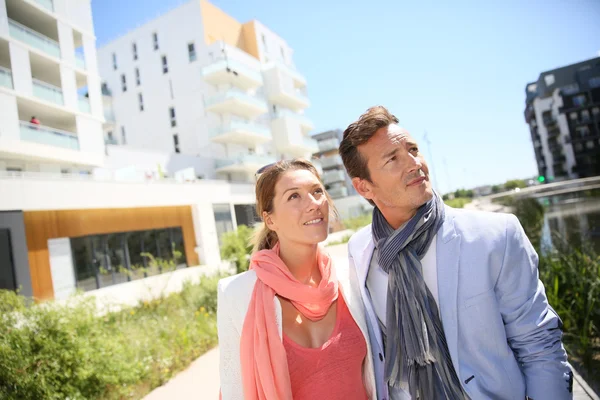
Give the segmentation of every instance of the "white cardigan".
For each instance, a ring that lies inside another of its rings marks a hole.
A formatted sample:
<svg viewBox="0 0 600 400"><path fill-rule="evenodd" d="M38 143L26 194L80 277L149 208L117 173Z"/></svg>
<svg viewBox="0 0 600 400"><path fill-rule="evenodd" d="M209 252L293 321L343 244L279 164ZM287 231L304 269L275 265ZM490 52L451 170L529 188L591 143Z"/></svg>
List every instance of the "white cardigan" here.
<svg viewBox="0 0 600 400"><path fill-rule="evenodd" d="M257 278L255 271L251 270L219 281L218 290L218 309L217 313L220 359L220 380L222 400L244 400L241 371L240 352L240 344L242 328ZM333 264L336 271L340 289L348 308L364 337L367 347L367 353L363 366L363 379L366 390L371 400L376 400L376 389L370 341L369 340L364 308L355 270L350 268L345 262L342 268L334 262ZM278 327L280 337L282 337L282 309L279 300L275 297L276 322Z"/></svg>

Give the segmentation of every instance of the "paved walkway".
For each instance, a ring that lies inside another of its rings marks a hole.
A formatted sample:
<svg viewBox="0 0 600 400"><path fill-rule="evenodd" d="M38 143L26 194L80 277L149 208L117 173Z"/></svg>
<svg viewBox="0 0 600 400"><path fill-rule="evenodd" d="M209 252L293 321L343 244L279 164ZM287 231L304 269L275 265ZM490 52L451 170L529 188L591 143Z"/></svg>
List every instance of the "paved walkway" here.
<svg viewBox="0 0 600 400"><path fill-rule="evenodd" d="M187 369L176 376L166 384L161 387L156 389L143 400L182 400L191 399L214 400L218 399L219 391L219 349L215 348L199 358L190 365ZM579 375L575 373L573 392L575 400L600 400ZM342 258L341 262L347 257L346 244L328 247L328 250L333 258L337 259Z"/></svg>

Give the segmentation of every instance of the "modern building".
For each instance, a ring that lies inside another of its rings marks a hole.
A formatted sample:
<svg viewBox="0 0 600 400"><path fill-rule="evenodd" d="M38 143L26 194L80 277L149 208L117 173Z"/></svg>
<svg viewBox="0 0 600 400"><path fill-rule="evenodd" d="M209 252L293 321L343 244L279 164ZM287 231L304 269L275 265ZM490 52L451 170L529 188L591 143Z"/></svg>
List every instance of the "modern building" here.
<svg viewBox="0 0 600 400"><path fill-rule="evenodd" d="M239 22L205 0L192 0L110 42L99 49L98 56L101 74L112 94L113 126L105 128L105 140L134 148L190 155L213 160L210 168L195 174L241 182L253 181L256 169L277 159L309 155L317 151L316 142L308 136L313 126L303 112L310 104L306 92L307 80L294 66L292 49L287 42L258 21Z"/></svg>
<svg viewBox="0 0 600 400"><path fill-rule="evenodd" d="M164 272L162 268L152 268L151 259L171 260L177 267L220 263L219 239L222 233L232 230L239 224L251 224L254 192L252 185L213 180L195 173L215 166L210 160L177 153L169 147L143 152L127 146L112 146L128 141L127 133L112 114L119 102L101 83L97 70L94 29L89 0L0 0L0 289L21 289L22 293L40 300L65 298L78 289L90 291L141 279ZM161 140L149 130L147 140ZM163 41L169 37L168 32L160 30ZM160 42L163 48L172 48L169 42ZM140 41L140 57L144 53Z"/></svg>
<svg viewBox="0 0 600 400"><path fill-rule="evenodd" d="M319 151L314 154L314 157L318 159L323 170L322 175L323 182L333 199L337 199L357 195L356 191L352 185L351 181L345 170L341 157L338 150L340 144L343 137L343 131L339 130L332 130L320 133L313 136L317 143Z"/></svg>
<svg viewBox="0 0 600 400"><path fill-rule="evenodd" d="M526 85L526 95L525 119L529 126L539 173L548 181L589 177L600 175L600 56L589 60L541 73L537 81Z"/></svg>

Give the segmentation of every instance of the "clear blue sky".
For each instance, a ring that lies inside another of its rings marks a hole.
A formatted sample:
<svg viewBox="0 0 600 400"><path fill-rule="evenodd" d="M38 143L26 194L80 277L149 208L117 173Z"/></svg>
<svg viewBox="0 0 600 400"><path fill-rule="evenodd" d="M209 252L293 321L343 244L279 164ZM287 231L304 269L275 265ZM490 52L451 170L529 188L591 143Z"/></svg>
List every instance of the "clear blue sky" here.
<svg viewBox="0 0 600 400"><path fill-rule="evenodd" d="M285 39L293 49L296 66L307 77L309 94L312 104L306 113L315 123L315 132L336 128L344 128L370 106L380 104L389 108L420 143L442 193L461 187L500 183L508 179L531 177L537 173L529 132L523 117L525 84L537 79L541 72L597 56L600 49L600 1L596 0L463 2L390 0L384 1L322 1L212 0L214 4L242 22L257 19ZM97 42L99 46L183 2L179 0L92 0ZM431 142L431 148L422 142L426 131Z"/></svg>

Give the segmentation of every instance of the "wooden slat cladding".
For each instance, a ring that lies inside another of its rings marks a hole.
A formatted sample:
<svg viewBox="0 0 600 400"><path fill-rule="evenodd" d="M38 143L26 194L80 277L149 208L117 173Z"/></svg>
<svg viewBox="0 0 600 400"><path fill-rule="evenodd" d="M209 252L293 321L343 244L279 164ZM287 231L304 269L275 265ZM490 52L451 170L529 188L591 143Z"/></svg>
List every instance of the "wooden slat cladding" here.
<svg viewBox="0 0 600 400"><path fill-rule="evenodd" d="M185 251L188 265L195 265L199 263L198 256L194 250L196 246L191 207L187 206L171 207L100 209L35 211L24 212L24 217L29 257L29 263L34 297L39 300L45 300L54 298L54 293L51 276L48 246L48 239L67 237L73 237L134 231L181 227L184 241Z"/></svg>

